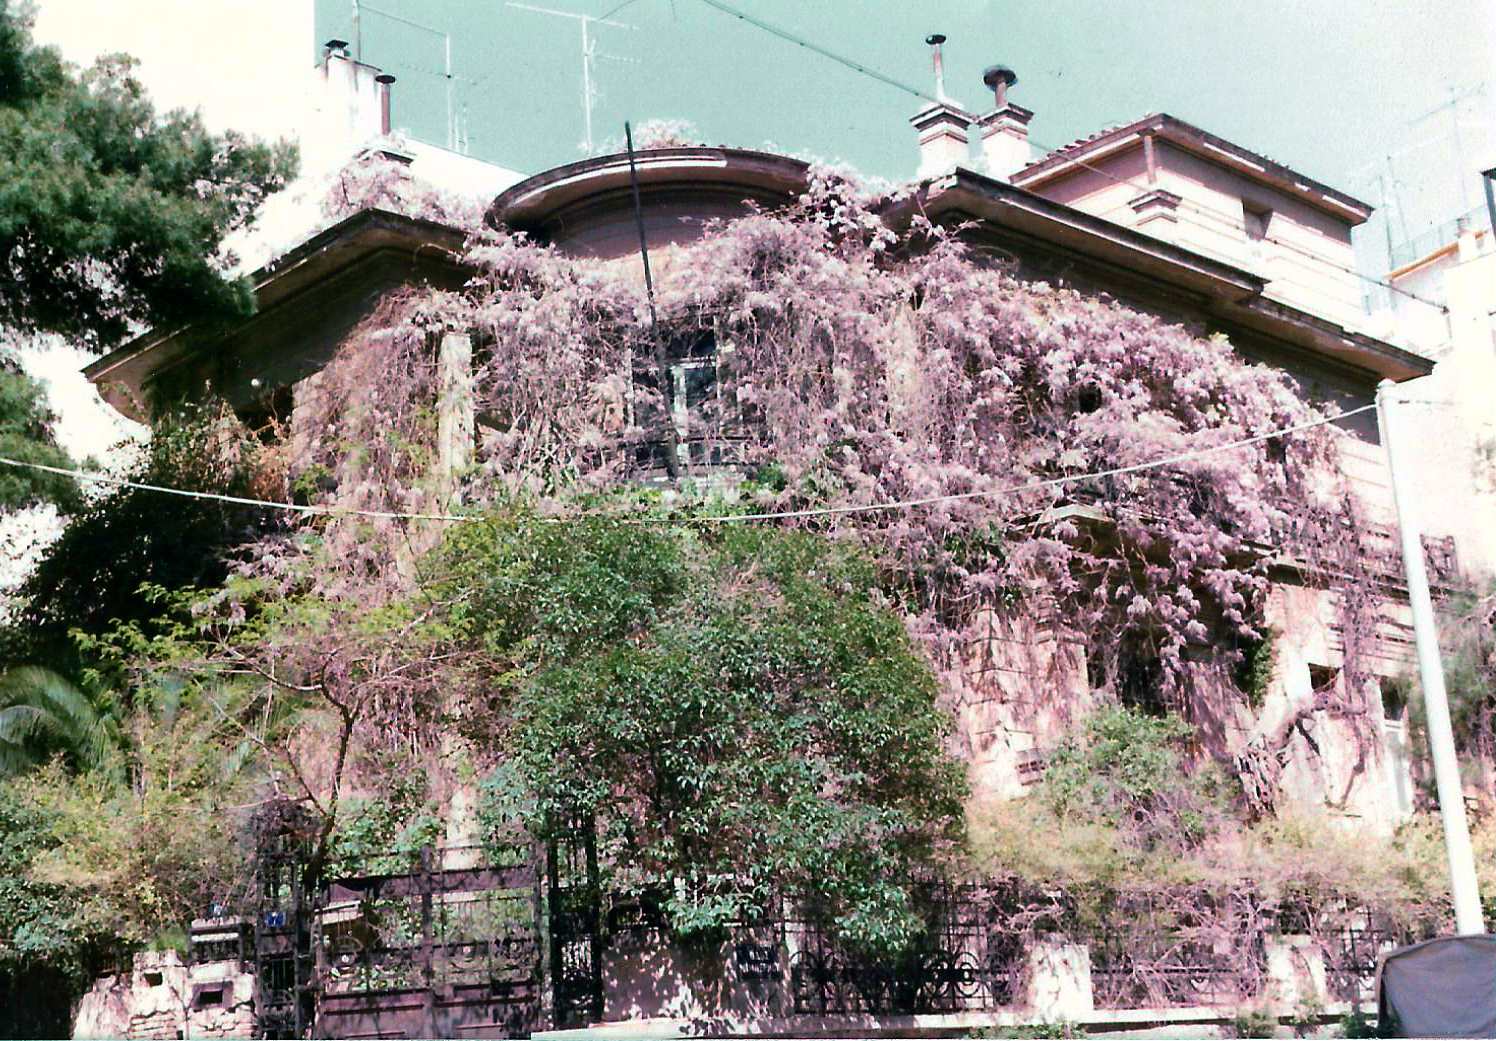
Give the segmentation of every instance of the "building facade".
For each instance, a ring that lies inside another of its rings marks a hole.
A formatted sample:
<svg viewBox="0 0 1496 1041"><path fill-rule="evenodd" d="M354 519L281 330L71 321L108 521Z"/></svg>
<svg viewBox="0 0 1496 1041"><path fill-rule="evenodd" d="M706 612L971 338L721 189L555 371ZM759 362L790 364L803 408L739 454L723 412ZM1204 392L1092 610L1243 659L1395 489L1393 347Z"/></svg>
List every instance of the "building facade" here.
<svg viewBox="0 0 1496 1041"><path fill-rule="evenodd" d="M1103 936L1054 938L1012 950L991 922L992 895L965 892L945 898L935 946L898 971L919 985L900 988L892 968L858 963L805 921L747 930L708 953L675 946L643 903L622 917L610 940L553 917L547 944L531 933L440 941L427 934L402 955L358 946L360 886L443 906L469 900L475 869L436 852L412 884L346 879L332 903L302 908L319 943L313 986L346 1027L398 1034L439 1028L477 1037L625 1019L718 1031L949 1030L1060 1018L1107 1026L1180 1023L1218 1028L1246 983L1224 997L1213 952L1193 949L1142 989ZM980 118L939 102L913 117L922 152L919 181L877 206L876 218L897 233L924 219L978 253L1003 258L1018 279L1059 285L1228 342L1242 358L1289 373L1303 395L1333 412L1369 405L1380 380L1421 385L1440 378L1427 344L1372 335L1353 268L1349 234L1371 212L1364 203L1167 115L1152 115L1035 159L1027 155L1027 111L1006 99L1012 73L988 70L996 108ZM1325 562L1286 529L1254 551L1268 582L1263 620L1276 631L1277 664L1256 712L1232 708L1215 721L1215 740L1237 757L1274 743L1273 803L1384 836L1414 811L1416 777L1397 680L1412 669L1410 623L1395 568L1365 576L1376 595L1360 615L1347 615L1338 590L1312 577ZM210 386L248 422L295 421L339 347L401 289L417 285L459 293L478 270L464 254L465 231L438 221L364 208L284 251L255 273L260 313L234 330L154 330L90 366L87 373L113 405L137 417ZM747 149L678 147L585 159L511 183L492 198L486 222L642 280L645 240L654 279L665 280L716 223L795 204L813 178L802 161ZM1042 776L1046 753L1086 709L1106 696L1081 628L1053 617L1039 609L979 614L948 694L977 799L1021 797ZM691 411L732 381L728 340L672 345L654 389L672 408L664 445L637 457L646 480L669 486L679 471L725 474L718 488L734 485L729 437L700 434ZM1261 948L1251 995L1287 1008L1316 993L1334 1003L1365 1000L1368 951L1393 941L1367 924L1334 950L1312 946L1290 925L1243 928ZM475 358L505 345L461 328L436 336L438 462L449 492L481 453L486 422L471 396ZM1386 474L1373 413L1361 412L1340 424L1337 446L1349 484L1373 524L1389 524ZM1496 529L1481 524L1430 526L1429 559L1443 589L1461 583L1461 562L1491 560L1468 541ZM1035 530L1065 525L1119 543L1115 519L1073 498L1032 522ZM548 974L500 973L490 964L501 940L548 954ZM425 960L426 980L377 983L376 956ZM1478 307L1450 306L1471 318L1451 340L1487 348L1469 366L1489 365L1490 329L1475 330ZM1366 705L1361 719L1325 708L1329 693ZM512 990L479 999L474 966ZM983 135L980 158L967 155L971 126ZM1439 386L1478 384L1462 368ZM565 888L553 849L549 886ZM333 47L324 72L342 76ZM436 964L456 982L435 987ZM643 426L630 411L620 426Z"/></svg>

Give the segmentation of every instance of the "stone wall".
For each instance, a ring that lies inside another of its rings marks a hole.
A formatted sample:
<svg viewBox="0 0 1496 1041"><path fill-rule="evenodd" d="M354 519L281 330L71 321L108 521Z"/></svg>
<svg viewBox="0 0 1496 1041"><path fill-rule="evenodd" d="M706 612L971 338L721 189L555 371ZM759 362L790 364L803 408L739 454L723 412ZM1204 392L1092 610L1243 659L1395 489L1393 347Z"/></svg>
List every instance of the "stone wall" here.
<svg viewBox="0 0 1496 1041"><path fill-rule="evenodd" d="M76 1014L73 1035L74 1039L125 1038L134 1041L170 1041L181 1038L250 1038L256 1033L257 984L253 973L243 972L238 962L214 962L186 967L176 952L144 952L135 956L132 972L98 979L82 1000Z"/></svg>
<svg viewBox="0 0 1496 1041"><path fill-rule="evenodd" d="M988 610L977 619L963 652L954 695L960 753L968 760L973 791L979 798L1020 796L1040 776L1044 752L1067 733L1073 722L1090 710L1092 698L1086 681L1085 652L1075 635L1062 630L1041 610L1011 614Z"/></svg>

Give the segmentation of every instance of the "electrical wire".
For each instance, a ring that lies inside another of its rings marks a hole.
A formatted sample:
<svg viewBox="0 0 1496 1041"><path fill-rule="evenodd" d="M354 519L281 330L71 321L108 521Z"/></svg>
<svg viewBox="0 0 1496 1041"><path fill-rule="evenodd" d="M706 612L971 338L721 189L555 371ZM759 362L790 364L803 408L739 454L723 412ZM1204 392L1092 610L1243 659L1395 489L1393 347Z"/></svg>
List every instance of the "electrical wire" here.
<svg viewBox="0 0 1496 1041"><path fill-rule="evenodd" d="M463 520L468 518L438 514L424 514L343 508L338 506L296 504L175 488L140 482L105 474L23 461L0 457L0 464L70 477L82 481L112 485L121 488L177 496L191 499L262 508L271 508L311 515L354 515L380 519L448 520Z"/></svg>
<svg viewBox="0 0 1496 1041"><path fill-rule="evenodd" d="M927 101L938 102L943 100L853 60L837 54L789 31L758 19L719 0L698 0L700 2L784 40L805 48L859 73ZM1442 304L1424 298L1392 283L1364 273L1354 268L1311 253L1291 243L1265 235L1262 240L1304 253L1336 269L1368 282L1399 293L1446 312ZM1099 174L1116 183L1144 192L1152 189L1080 159L1071 159L1076 165ZM1222 211L1211 212L1202 204L1183 200L1179 204L1207 216L1215 216L1234 228L1244 227ZM1057 147L1029 138L1034 144L1052 155L1072 146Z"/></svg>
<svg viewBox="0 0 1496 1041"><path fill-rule="evenodd" d="M949 494L874 504L815 508L803 510L691 518L704 523L780 520L832 515L879 512L1041 490L1079 482L1125 475L1177 464L1326 425L1375 409L1374 403L1239 440L1180 453L1155 460L1086 473L1068 475L1000 489ZM382 519L422 520L461 523L480 519L475 515L434 514L368 510L327 505L305 505L195 491L148 484L114 476L0 457L0 465L29 469L135 490L245 506L282 510L309 515L348 515Z"/></svg>
<svg viewBox="0 0 1496 1041"><path fill-rule="evenodd" d="M860 63L830 51L819 45L750 15L719 0L699 0L704 4L788 42L801 46L850 69L924 100L938 103L942 100Z"/></svg>

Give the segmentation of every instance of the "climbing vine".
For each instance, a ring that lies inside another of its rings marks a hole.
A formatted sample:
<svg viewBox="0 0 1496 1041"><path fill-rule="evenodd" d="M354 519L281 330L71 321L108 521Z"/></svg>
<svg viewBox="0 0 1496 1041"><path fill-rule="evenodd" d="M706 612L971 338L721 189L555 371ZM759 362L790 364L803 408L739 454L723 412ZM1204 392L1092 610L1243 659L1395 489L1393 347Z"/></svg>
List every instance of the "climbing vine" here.
<svg viewBox="0 0 1496 1041"><path fill-rule="evenodd" d="M661 475L662 432L674 425L686 489L734 491L753 511L802 513L783 522L865 541L877 556L886 586L950 691L960 688L960 653L982 612L1001 602L1044 601L1101 650L1093 679L1116 690L1126 670L1119 648L1142 649L1165 702L1187 708L1200 675L1240 658L1234 648L1258 641L1268 562L1259 549L1294 522L1337 548L1337 566L1363 552L1354 529L1337 516L1344 501L1329 428L1265 437L1318 416L1281 371L1245 362L1223 336L1204 338L1106 299L1023 278L923 221L898 234L879 217L881 202L840 174L818 169L798 208L721 223L695 244L663 250L656 262L659 332L682 382L663 387L653 360L654 335L638 275L626 265L577 260L500 231L474 237L467 257L478 273L464 293L413 292L391 303L348 342L300 413L319 464L335 475L338 501L410 509L433 504L426 481L436 379L435 337L450 330L474 337L478 453L463 493L474 504L522 491L552 501ZM1097 477L1084 475L1170 458L1175 461L1146 471Z"/></svg>

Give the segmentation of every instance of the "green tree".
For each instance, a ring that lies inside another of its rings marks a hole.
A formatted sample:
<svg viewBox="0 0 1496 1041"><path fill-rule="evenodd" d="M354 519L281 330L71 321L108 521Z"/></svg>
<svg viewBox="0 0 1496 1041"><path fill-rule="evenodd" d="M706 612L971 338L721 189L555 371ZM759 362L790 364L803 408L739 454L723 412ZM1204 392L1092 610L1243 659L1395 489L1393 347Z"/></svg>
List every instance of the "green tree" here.
<svg viewBox="0 0 1496 1041"><path fill-rule="evenodd" d="M858 548L805 533L733 526L698 537L675 527L598 518L561 522L519 514L470 525L452 540L458 622L482 647L512 722L506 743L541 828L580 816L595 819L617 889L657 887L678 934L707 931L771 907L779 897L807 898L851 941L877 947L900 948L919 931L913 882L960 835L964 770L943 748L949 717L935 705L935 679L916 656L900 619L878 602L877 573Z"/></svg>
<svg viewBox="0 0 1496 1041"><path fill-rule="evenodd" d="M33 666L18 668L0 675L0 776L19 773L61 754L72 767L81 770L97 770L123 780L118 728L113 717L101 712L85 692L51 670Z"/></svg>
<svg viewBox="0 0 1496 1041"><path fill-rule="evenodd" d="M1182 752L1195 734L1192 726L1178 717L1151 718L1120 705L1107 705L1090 714L1059 743L1048 758L1042 791L1056 817L1083 820L1115 828L1140 848L1178 854L1197 846L1218 828L1227 813L1227 796L1221 779L1212 762L1189 763Z"/></svg>
<svg viewBox="0 0 1496 1041"><path fill-rule="evenodd" d="M211 135L196 114L176 110L159 118L124 56L105 57L79 75L52 48L35 45L27 16L0 0L0 324L23 332L52 331L94 348L109 348L127 337L133 324L172 326L217 316L241 317L253 312L253 292L246 280L225 278L217 253L226 233L249 222L264 197L284 185L296 166L291 145L268 146L235 133Z"/></svg>
<svg viewBox="0 0 1496 1041"><path fill-rule="evenodd" d="M143 586L166 591L217 586L227 575L232 550L263 535L283 518L258 509L209 500L174 499L166 503L158 493L126 488L92 504L76 516L19 588L19 603L8 625L0 629L0 667L42 663L67 675L77 677L93 662L79 651L78 637L101 639L122 622L148 626L171 615L170 600L142 596ZM147 483L185 489L259 497L266 489L256 486L263 447L220 401L157 414L148 453L131 477ZM119 676L109 676L105 683L118 684Z"/></svg>
<svg viewBox="0 0 1496 1041"><path fill-rule="evenodd" d="M56 444L52 434L53 417L47 407L43 387L22 372L14 362L0 354L0 457L20 463L69 468L71 463L66 453ZM76 483L68 477L22 466L3 464L0 468L0 511L13 510L50 501L66 512L78 509L81 501Z"/></svg>

